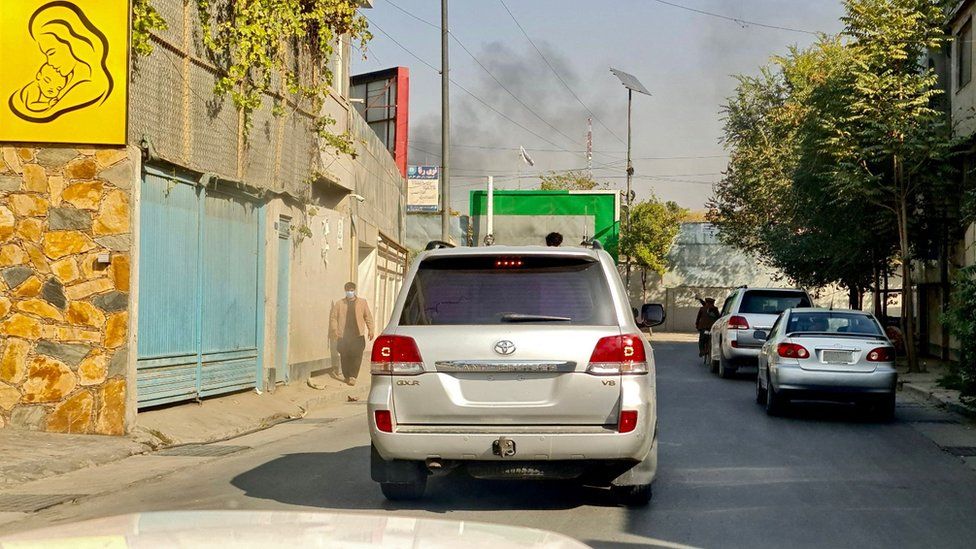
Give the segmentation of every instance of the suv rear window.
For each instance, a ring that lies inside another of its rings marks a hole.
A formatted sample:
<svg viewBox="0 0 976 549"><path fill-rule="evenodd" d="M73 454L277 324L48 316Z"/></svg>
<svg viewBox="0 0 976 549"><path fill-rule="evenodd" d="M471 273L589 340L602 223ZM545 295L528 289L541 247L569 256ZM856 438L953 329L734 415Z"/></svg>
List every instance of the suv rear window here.
<svg viewBox="0 0 976 549"><path fill-rule="evenodd" d="M446 257L428 259L421 264L408 293L400 320L400 325L493 325L515 323L559 325L615 325L614 303L600 263L584 258L540 256L509 257L492 256Z"/></svg>
<svg viewBox="0 0 976 549"><path fill-rule="evenodd" d="M808 296L802 291L773 291L751 290L745 292L739 309L739 313L770 314L777 315L790 308L807 307L811 306Z"/></svg>

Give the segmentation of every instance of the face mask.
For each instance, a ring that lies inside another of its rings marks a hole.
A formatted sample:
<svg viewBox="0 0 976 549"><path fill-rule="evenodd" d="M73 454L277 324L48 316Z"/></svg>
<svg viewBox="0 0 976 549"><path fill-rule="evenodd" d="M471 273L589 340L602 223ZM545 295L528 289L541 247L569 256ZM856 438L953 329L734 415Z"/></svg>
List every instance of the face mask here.
<svg viewBox="0 0 976 549"><path fill-rule="evenodd" d="M356 296L356 292L354 291L346 291L345 294L347 299L352 299Z"/></svg>

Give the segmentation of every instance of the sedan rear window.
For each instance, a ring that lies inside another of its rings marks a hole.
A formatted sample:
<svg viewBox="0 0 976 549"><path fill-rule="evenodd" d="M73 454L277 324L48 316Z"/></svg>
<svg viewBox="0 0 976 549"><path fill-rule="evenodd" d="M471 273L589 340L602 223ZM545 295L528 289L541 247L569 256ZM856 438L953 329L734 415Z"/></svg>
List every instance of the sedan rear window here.
<svg viewBox="0 0 976 549"><path fill-rule="evenodd" d="M786 333L811 333L867 335L874 336L882 336L881 329L872 316L863 313L837 312L794 312L790 314L786 329Z"/></svg>
<svg viewBox="0 0 976 549"><path fill-rule="evenodd" d="M808 296L803 292L750 290L745 292L739 309L740 313L768 314L777 315L790 308L807 307L811 306Z"/></svg>
<svg viewBox="0 0 976 549"><path fill-rule="evenodd" d="M400 325L489 325L521 323L567 325L615 325L614 303L601 265L587 258L539 256L510 257L491 256L472 257L445 257L428 259L421 264L408 293L400 320Z"/></svg>

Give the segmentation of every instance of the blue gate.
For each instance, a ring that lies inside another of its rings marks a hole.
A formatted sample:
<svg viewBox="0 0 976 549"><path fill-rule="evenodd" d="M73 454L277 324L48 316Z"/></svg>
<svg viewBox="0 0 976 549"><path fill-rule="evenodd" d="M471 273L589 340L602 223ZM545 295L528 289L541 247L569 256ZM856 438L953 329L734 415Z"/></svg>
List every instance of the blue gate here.
<svg viewBox="0 0 976 549"><path fill-rule="evenodd" d="M259 317L259 220L264 211L256 202L234 193L214 190L199 186L189 178L147 168L141 188L140 226L137 392L139 408L255 387L261 374L258 349L261 336Z"/></svg>

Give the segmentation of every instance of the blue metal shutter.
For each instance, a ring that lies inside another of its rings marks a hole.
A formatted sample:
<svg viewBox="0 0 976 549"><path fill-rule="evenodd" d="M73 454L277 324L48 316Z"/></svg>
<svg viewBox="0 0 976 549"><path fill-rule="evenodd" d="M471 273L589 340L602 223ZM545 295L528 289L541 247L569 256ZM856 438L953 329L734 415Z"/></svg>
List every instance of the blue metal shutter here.
<svg viewBox="0 0 976 549"><path fill-rule="evenodd" d="M235 196L208 190L204 200L203 216L202 311L202 340L201 397L255 386L255 376L257 359L258 261L258 209L253 203Z"/></svg>
<svg viewBox="0 0 976 549"><path fill-rule="evenodd" d="M148 406L193 398L197 395L198 365L198 274L199 188L174 182L150 173L145 173L141 190L140 223L137 389L139 407Z"/></svg>
<svg viewBox="0 0 976 549"><path fill-rule="evenodd" d="M140 234L137 381L137 397L139 408L254 387L260 375L258 361L259 325L259 219L262 212L253 200L231 193L217 192L196 186L192 179L160 174L148 167L142 182Z"/></svg>

